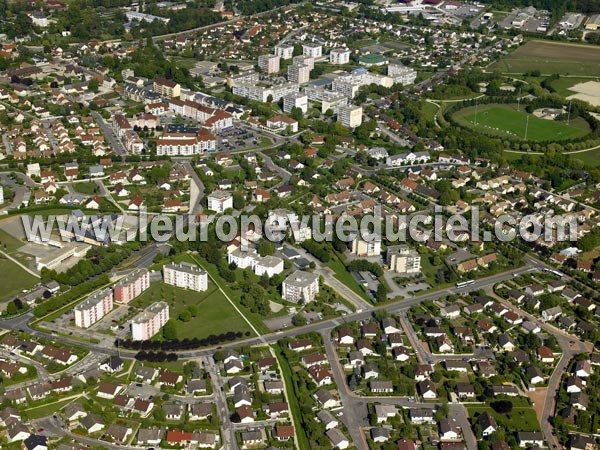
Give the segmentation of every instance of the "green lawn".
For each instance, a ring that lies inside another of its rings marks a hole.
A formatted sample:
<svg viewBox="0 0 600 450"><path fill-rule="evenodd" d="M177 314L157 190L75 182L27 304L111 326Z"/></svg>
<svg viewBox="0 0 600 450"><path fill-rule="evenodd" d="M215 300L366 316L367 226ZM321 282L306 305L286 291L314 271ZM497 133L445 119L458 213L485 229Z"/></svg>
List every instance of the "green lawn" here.
<svg viewBox="0 0 600 450"><path fill-rule="evenodd" d="M87 195L95 195L99 193L99 187L96 183L92 182L80 182L78 183L73 183L72 185L74 190L79 193Z"/></svg>
<svg viewBox="0 0 600 450"><path fill-rule="evenodd" d="M466 107L454 114L454 119L462 125L471 128L484 134L524 139L531 141L558 141L585 136L589 131L589 126L582 118L572 119L569 125L563 122L541 119L525 112L523 107L517 112L517 105L491 104ZM529 118L527 126L527 116Z"/></svg>
<svg viewBox="0 0 600 450"><path fill-rule="evenodd" d="M65 406L66 406L77 399L70 398L43 405L38 407L31 408L24 411L26 416L29 420L33 420L49 416L55 413L59 412L63 410Z"/></svg>
<svg viewBox="0 0 600 450"><path fill-rule="evenodd" d="M540 429L539 423L534 409L530 407L514 407L510 414L502 414L495 412L490 406L477 406L467 405L466 407L470 417L472 417L476 414L486 411L495 417L498 424L510 432L523 431L539 431Z"/></svg>
<svg viewBox="0 0 600 450"><path fill-rule="evenodd" d="M32 288L39 280L35 277L21 268L16 264L0 255L0 272L2 275L2 288L0 292L0 300L10 300L12 299L23 290Z"/></svg>
<svg viewBox="0 0 600 450"><path fill-rule="evenodd" d="M568 89L580 83L584 83L590 81L599 81L599 78L579 77L563 77L556 80L551 83L551 84L558 94L564 97L567 97L576 94L576 92Z"/></svg>
<svg viewBox="0 0 600 450"><path fill-rule="evenodd" d="M164 300L170 305L170 317L177 320L177 335L178 339L191 338L203 338L212 334L217 335L228 331L241 332L251 331L247 323L235 310L213 283L209 281L209 289L205 292L197 292L167 285L162 282L152 282L149 289L130 304L139 308L144 308L157 301ZM187 322L180 321L177 317L191 305L197 305L200 311L199 315Z"/></svg>
<svg viewBox="0 0 600 450"><path fill-rule="evenodd" d="M440 108L436 105L432 103L428 102L424 102L422 108L423 112L427 119L433 121L435 116L439 109Z"/></svg>
<svg viewBox="0 0 600 450"><path fill-rule="evenodd" d="M18 249L24 245L24 243L15 237L4 230L0 229L0 250L1 250L9 254L15 253Z"/></svg>
<svg viewBox="0 0 600 450"><path fill-rule="evenodd" d="M368 301L372 302L366 294L364 289L348 271L343 263L338 259L337 254L333 254L331 260L325 264L334 271L337 279L363 298Z"/></svg>

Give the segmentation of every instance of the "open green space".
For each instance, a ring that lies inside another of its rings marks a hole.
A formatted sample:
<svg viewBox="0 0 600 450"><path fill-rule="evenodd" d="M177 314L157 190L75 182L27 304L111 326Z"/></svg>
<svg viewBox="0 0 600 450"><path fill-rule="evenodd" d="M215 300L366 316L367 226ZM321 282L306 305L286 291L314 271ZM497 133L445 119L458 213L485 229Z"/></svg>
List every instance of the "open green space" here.
<svg viewBox="0 0 600 450"><path fill-rule="evenodd" d="M0 250L1 250L9 254L15 253L18 249L24 245L24 243L14 236L4 230L0 229Z"/></svg>
<svg viewBox="0 0 600 450"><path fill-rule="evenodd" d="M509 414L498 413L488 406L468 405L466 407L470 418L485 411L486 411L495 418L499 426L500 426L511 432L524 431L539 431L540 429L539 423L534 409L530 407L514 407Z"/></svg>
<svg viewBox="0 0 600 450"><path fill-rule="evenodd" d="M10 300L12 299L23 290L32 288L39 280L35 277L2 255L0 255L0 272L2 275L2 289L0 293L0 300Z"/></svg>
<svg viewBox="0 0 600 450"><path fill-rule="evenodd" d="M600 81L600 78L596 77L563 77L551 82L552 86L560 96L567 97L576 94L576 92L568 89L580 83L585 83L589 81Z"/></svg>
<svg viewBox="0 0 600 450"><path fill-rule="evenodd" d="M569 123L543 119L534 116L525 112L524 108L517 109L517 105L509 104L485 104L464 108L456 112L453 116L458 123L481 133L495 136L525 139L529 141L559 141L581 137L589 133L589 126L585 120L579 117Z"/></svg>
<svg viewBox="0 0 600 450"><path fill-rule="evenodd" d="M73 183L72 185L74 190L79 193L86 195L95 195L99 193L99 187L96 183L92 182L81 182L79 183Z"/></svg>
<svg viewBox="0 0 600 450"><path fill-rule="evenodd" d="M600 76L600 47L589 45L579 45L575 44L533 40L525 43L513 52L490 65L489 69L507 73L523 73L538 70L541 74L548 75L557 73L561 75Z"/></svg>
<svg viewBox="0 0 600 450"><path fill-rule="evenodd" d="M130 304L135 307L144 308L157 301L165 300L169 305L170 317L177 321L177 339L194 338L204 338L210 335L217 335L230 331L244 333L251 330L247 323L237 312L213 283L209 281L208 291L198 292L167 285L162 282L151 283L150 288L137 299ZM199 314L186 322L178 319L179 315L192 305L198 306Z"/></svg>
<svg viewBox="0 0 600 450"><path fill-rule="evenodd" d="M74 398L68 398L29 409L25 410L24 412L27 419L32 420L38 419L49 416L58 412L63 411L64 407L77 399Z"/></svg>

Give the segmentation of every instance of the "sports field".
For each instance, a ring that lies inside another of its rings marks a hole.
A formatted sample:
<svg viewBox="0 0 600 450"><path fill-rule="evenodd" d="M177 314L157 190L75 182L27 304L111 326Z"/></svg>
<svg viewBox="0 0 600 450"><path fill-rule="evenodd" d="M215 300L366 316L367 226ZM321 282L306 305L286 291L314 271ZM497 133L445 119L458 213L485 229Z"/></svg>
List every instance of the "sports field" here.
<svg viewBox="0 0 600 450"><path fill-rule="evenodd" d="M570 121L569 125L563 122L541 119L526 113L523 107L517 112L517 105L499 104L489 104L464 108L453 115L454 119L462 125L488 135L526 139L530 141L558 141L583 136L590 131L588 124L581 117ZM527 125L527 116L530 117Z"/></svg>
<svg viewBox="0 0 600 450"><path fill-rule="evenodd" d="M596 46L565 43L537 41L528 41L506 57L500 59L492 64L488 69L497 70L504 73L524 73L528 71L539 70L543 76L557 73L563 75L596 76L600 76L600 47Z"/></svg>

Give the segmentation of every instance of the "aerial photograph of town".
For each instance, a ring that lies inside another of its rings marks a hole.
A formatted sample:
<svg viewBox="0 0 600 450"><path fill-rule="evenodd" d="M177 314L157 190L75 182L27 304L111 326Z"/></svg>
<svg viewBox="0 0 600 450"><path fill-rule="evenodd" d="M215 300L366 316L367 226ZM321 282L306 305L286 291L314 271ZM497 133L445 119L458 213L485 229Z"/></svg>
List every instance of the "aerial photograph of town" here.
<svg viewBox="0 0 600 450"><path fill-rule="evenodd" d="M600 450L600 0L0 0L0 450L293 450Z"/></svg>

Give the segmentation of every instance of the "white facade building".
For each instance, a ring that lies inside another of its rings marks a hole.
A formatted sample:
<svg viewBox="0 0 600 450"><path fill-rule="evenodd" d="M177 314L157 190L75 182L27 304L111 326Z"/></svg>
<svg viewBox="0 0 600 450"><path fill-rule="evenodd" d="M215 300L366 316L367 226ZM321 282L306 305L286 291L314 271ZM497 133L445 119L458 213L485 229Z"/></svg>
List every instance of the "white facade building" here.
<svg viewBox="0 0 600 450"><path fill-rule="evenodd" d="M258 65L263 72L269 74L275 73L279 72L280 68L280 57L276 55L266 54L258 56Z"/></svg>
<svg viewBox="0 0 600 450"><path fill-rule="evenodd" d="M419 253L405 245L388 247L386 255L386 263L391 271L403 274L418 274L421 270L421 257Z"/></svg>
<svg viewBox="0 0 600 450"><path fill-rule="evenodd" d="M222 213L228 209L233 208L233 197L231 193L224 191L217 190L212 193L208 196L208 209L214 211L218 213Z"/></svg>
<svg viewBox="0 0 600 450"><path fill-rule="evenodd" d="M388 76L394 80L394 83L400 83L404 85L410 85L414 83L417 76L416 70L407 67L401 64L397 63L390 63L388 66Z"/></svg>
<svg viewBox="0 0 600 450"><path fill-rule="evenodd" d="M379 256L381 252L381 238L378 236L365 236L364 240L360 234L353 239L352 246L352 251L353 255L370 257L373 256Z"/></svg>
<svg viewBox="0 0 600 450"><path fill-rule="evenodd" d="M350 57L351 53L349 49L343 48L335 48L330 51L330 63L333 64L340 64L338 65L347 64L350 62Z"/></svg>
<svg viewBox="0 0 600 450"><path fill-rule="evenodd" d="M342 125L346 127L353 128L360 126L362 123L362 116L363 110L361 106L346 105L338 106L338 120Z"/></svg>
<svg viewBox="0 0 600 450"><path fill-rule="evenodd" d="M147 340L151 338L159 332L169 319L169 308L167 303L163 301L154 303L139 314L131 322L132 340Z"/></svg>
<svg viewBox="0 0 600 450"><path fill-rule="evenodd" d="M285 300L296 303L303 301L304 302L309 302L314 300L319 291L319 276L315 274L303 271L297 270L285 279L282 285L282 296Z"/></svg>
<svg viewBox="0 0 600 450"><path fill-rule="evenodd" d="M322 47L320 44L312 43L302 44L303 50L303 54L304 56L308 56L314 58L318 58L322 56Z"/></svg>
<svg viewBox="0 0 600 450"><path fill-rule="evenodd" d="M301 93L297 93L288 95L283 98L283 108L285 113L291 113L293 108L300 108L304 115L307 111L308 107L308 95Z"/></svg>
<svg viewBox="0 0 600 450"><path fill-rule="evenodd" d="M279 45L275 47L275 55L276 55L283 59L291 59L293 56L294 50L294 46L292 45Z"/></svg>
<svg viewBox="0 0 600 450"><path fill-rule="evenodd" d="M288 80L293 83L301 84L306 83L310 80L310 73L311 71L310 66L302 64L302 65L293 64L288 67Z"/></svg>
<svg viewBox="0 0 600 450"><path fill-rule="evenodd" d="M75 318L75 325L82 328L87 328L89 327L101 319L113 309L113 293L112 289L108 288L94 294L81 303L75 306L74 310Z"/></svg>
<svg viewBox="0 0 600 450"><path fill-rule="evenodd" d="M205 270L195 265L184 262L179 263L172 263L164 266L163 270L164 280L165 284L171 285L200 292L208 290L208 276Z"/></svg>

